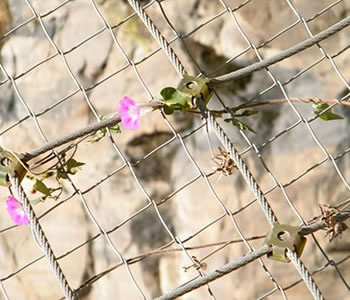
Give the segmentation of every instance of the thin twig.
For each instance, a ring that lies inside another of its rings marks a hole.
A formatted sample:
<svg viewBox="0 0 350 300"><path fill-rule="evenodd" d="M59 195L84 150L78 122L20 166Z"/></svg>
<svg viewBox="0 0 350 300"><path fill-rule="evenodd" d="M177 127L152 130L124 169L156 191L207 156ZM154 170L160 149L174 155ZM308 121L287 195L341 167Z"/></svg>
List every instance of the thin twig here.
<svg viewBox="0 0 350 300"><path fill-rule="evenodd" d="M247 102L235 107L233 107L229 109L231 112L235 112L239 110L244 109L255 107L272 104L286 104L290 102L298 103L315 104L338 104L346 106L350 106L350 102L336 99L329 99L309 98L290 98L289 100L285 99L277 99L269 100L255 101ZM217 114L219 115L224 113L228 113L228 111L224 109L222 110L210 110L212 114Z"/></svg>
<svg viewBox="0 0 350 300"><path fill-rule="evenodd" d="M269 247L264 245L264 246L254 251L249 252L245 255L240 257L232 262L218 268L208 274L189 282L182 285L170 292L163 295L155 299L160 300L169 300L177 298L204 285L232 272L233 271L238 269L243 266L244 266L265 255L271 251Z"/></svg>
<svg viewBox="0 0 350 300"><path fill-rule="evenodd" d="M326 221L324 220L319 220L321 221L312 224L303 226L302 225L301 230L299 233L302 235L307 235L326 228L328 226ZM346 209L343 210L338 212L332 216L335 222L340 223L345 221L350 218L350 210Z"/></svg>
<svg viewBox="0 0 350 300"><path fill-rule="evenodd" d="M284 104L291 102L301 103L305 103L310 104L308 103L317 104L324 104L322 103L330 104L338 104L346 106L350 106L350 102L348 101L344 101L336 99L329 99L309 98L290 98L289 100L285 99L266 100L260 101L253 101L246 103L243 104L236 107L235 110L238 110L244 108L248 108L269 104Z"/></svg>
<svg viewBox="0 0 350 300"><path fill-rule="evenodd" d="M174 249L158 249L147 252L127 259L128 264L134 264L150 256L157 255L166 254L183 251L182 248L176 248ZM117 268L121 267L124 263L119 263L99 273L88 279L88 280L81 284L82 285L75 290L78 295L85 289L90 286L95 282ZM192 250L199 249L216 246L224 245L226 246L230 244L239 243L243 242L242 238L236 240L232 240L213 243L196 246L188 247L183 248L187 250ZM265 238L265 234L260 236L255 236L247 238L248 241L260 239Z"/></svg>

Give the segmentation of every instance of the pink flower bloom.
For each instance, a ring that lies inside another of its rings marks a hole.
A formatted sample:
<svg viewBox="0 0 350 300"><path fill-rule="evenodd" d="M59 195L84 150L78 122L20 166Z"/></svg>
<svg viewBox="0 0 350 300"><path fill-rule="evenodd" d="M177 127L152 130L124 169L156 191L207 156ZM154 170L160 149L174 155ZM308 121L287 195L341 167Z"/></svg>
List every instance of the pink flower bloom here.
<svg viewBox="0 0 350 300"><path fill-rule="evenodd" d="M119 113L121 117L121 121L125 127L131 130L135 130L139 127L140 119L140 108L135 102L135 101L128 97L123 97L120 102L119 109Z"/></svg>
<svg viewBox="0 0 350 300"><path fill-rule="evenodd" d="M16 225L27 225L29 224L29 220L24 211L23 206L16 198L11 195L9 195L6 202L7 208L8 211L12 219Z"/></svg>

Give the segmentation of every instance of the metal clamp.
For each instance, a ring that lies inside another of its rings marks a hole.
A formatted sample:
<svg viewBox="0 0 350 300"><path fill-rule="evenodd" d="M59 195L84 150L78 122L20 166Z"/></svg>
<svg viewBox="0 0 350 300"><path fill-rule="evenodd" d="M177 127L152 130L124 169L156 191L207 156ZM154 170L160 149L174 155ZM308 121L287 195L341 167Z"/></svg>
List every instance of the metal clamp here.
<svg viewBox="0 0 350 300"><path fill-rule="evenodd" d="M288 249L294 252L294 250L299 258L302 253L306 243L306 238L298 233L300 232L300 226L293 226L280 224L276 223L272 228L268 234L265 240L264 244L272 248L272 252L267 255L268 258L279 261L288 263L290 261L286 254Z"/></svg>
<svg viewBox="0 0 350 300"><path fill-rule="evenodd" d="M209 81L209 79L205 77L198 77L186 74L184 74L184 76L179 83L177 87L177 90L189 96L194 100L197 99L201 99L203 100L205 104L207 104L211 98L213 91L208 85Z"/></svg>
<svg viewBox="0 0 350 300"><path fill-rule="evenodd" d="M25 175L27 171L26 167L25 169L26 164L24 162L20 161L21 157L21 155L14 153L12 153L0 147L0 185L8 187L12 185L11 184L9 180L9 176L17 176L20 182L21 182Z"/></svg>

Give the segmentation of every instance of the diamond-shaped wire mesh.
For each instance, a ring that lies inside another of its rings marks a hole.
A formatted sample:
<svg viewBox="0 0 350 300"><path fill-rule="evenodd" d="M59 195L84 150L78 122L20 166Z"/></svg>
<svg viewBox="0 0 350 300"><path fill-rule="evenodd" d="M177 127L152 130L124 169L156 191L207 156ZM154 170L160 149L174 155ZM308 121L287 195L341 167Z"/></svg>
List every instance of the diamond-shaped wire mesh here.
<svg viewBox="0 0 350 300"><path fill-rule="evenodd" d="M200 115L180 112L167 116L158 110L142 116L140 128L136 132L122 128L122 134L110 134L97 143L89 143L87 138L76 139L75 159L85 163L81 170L63 182L63 192L57 200L48 199L34 206L43 229L70 285L81 299L102 299L114 297L121 299L155 298L206 274L261 246L270 227L258 203L238 170L233 167L228 174L219 170L223 160L214 163L212 151L218 153L219 142ZM18 152L28 152L116 112L120 98L128 96L141 103L160 98L159 91L166 86L176 86L180 78L170 60L127 1L109 0L25 1L7 0L0 4L0 43L1 147ZM349 171L349 106L336 103L335 99L347 101L349 97L349 28L344 28L323 41L278 63L233 81L217 85L208 109L218 110L246 103L267 102L257 108L260 113L242 119L257 133L240 129L224 122L219 122L244 159L280 222L291 225L306 224L320 214L319 204L337 206L350 198ZM350 10L350 1L226 0L156 1L138 1L174 50L188 73L215 78L265 59L311 37L347 17ZM47 261L33 238L29 226L13 226L4 206L0 211L0 275L1 299L60 299L63 294ZM283 264L263 257L188 294L183 299L313 299L310 293L292 264ZM302 259L326 299L346 299L350 294L349 247L348 231L330 243L323 230L308 237ZM341 120L325 121L313 114L313 103L320 99L329 101L334 112L345 118ZM22 185L32 201L39 196L32 189L33 182L26 178ZM4 199L9 192L2 188L1 194Z"/></svg>

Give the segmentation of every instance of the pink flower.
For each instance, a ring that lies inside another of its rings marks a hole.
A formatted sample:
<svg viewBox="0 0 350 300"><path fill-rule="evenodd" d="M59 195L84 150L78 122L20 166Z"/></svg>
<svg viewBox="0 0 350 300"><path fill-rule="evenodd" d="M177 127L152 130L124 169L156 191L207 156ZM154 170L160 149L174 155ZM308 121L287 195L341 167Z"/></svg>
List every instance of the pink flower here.
<svg viewBox="0 0 350 300"><path fill-rule="evenodd" d="M27 225L29 224L29 220L24 211L23 206L16 198L11 195L9 195L6 202L7 208L8 211L12 219L16 225Z"/></svg>
<svg viewBox="0 0 350 300"><path fill-rule="evenodd" d="M123 97L120 102L119 109L119 113L121 117L121 121L125 127L131 130L135 130L139 127L140 119L140 108L135 102L135 101L128 97Z"/></svg>

